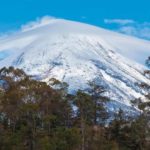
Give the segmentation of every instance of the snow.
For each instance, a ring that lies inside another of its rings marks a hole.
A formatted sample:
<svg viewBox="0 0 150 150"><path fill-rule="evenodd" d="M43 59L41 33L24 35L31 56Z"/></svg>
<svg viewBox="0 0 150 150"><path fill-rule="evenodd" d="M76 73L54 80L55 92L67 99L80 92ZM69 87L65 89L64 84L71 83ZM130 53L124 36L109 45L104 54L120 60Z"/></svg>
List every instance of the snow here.
<svg viewBox="0 0 150 150"><path fill-rule="evenodd" d="M75 91L79 89L84 89L88 88L88 82L92 80L98 80L109 92L107 93L110 98L120 104L128 106L131 106L130 100L136 98L143 97L144 91L140 89L136 83L144 82L150 85L150 81L143 75L144 68L146 70L145 61L150 54L150 42L110 31L90 25L85 24L61 19L45 18L45 20L38 20L37 24L33 22L23 27L21 31L6 37L0 39L0 67L9 66L13 66L24 69L27 73L35 76L36 78L49 83L49 79L53 77L59 80L67 82L69 85L69 91Z"/></svg>

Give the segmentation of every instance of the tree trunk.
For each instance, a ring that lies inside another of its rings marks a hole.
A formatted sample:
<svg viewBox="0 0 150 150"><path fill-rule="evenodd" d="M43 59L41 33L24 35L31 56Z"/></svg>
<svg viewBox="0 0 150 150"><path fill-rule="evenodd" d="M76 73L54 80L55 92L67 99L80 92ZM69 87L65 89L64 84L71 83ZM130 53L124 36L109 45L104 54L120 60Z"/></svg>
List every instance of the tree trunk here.
<svg viewBox="0 0 150 150"><path fill-rule="evenodd" d="M81 127L82 141L81 150L85 150L85 126L83 117L81 117Z"/></svg>

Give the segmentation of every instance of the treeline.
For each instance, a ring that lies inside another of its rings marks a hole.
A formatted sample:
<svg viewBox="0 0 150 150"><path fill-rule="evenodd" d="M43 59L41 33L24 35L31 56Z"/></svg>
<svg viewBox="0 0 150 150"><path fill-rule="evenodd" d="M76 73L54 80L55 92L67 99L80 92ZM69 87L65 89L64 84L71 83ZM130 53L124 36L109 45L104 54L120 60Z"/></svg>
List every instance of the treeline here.
<svg viewBox="0 0 150 150"><path fill-rule="evenodd" d="M150 133L149 118L150 110L149 112L150 103L138 103L140 109L142 109L141 115L133 119L126 119L122 110L115 114L114 119L109 125L108 121L110 117L105 108L105 103L110 100L104 96L105 89L99 86L94 83L90 83L91 89L89 94L79 91L74 95L68 94L68 84L59 82L55 79L51 79L50 82L51 86L56 88L52 88L45 83L34 80L29 76L24 73L24 71L11 67L9 68L4 68L0 70L0 150L150 150Z"/></svg>

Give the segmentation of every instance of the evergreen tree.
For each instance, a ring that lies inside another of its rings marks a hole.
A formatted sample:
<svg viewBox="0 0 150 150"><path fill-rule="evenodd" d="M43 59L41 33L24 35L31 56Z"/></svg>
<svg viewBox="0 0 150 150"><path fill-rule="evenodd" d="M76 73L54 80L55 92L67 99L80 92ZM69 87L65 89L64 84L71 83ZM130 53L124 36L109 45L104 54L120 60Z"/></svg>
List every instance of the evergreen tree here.
<svg viewBox="0 0 150 150"><path fill-rule="evenodd" d="M109 100L105 95L104 97L105 92L106 92L104 88L102 86L98 85L93 81L94 82L91 82L89 83L90 87L91 88L87 91L89 92L91 96L93 101L94 101L94 125L96 125L100 124L105 125L105 121L109 118L109 115L107 111L106 110L105 105Z"/></svg>

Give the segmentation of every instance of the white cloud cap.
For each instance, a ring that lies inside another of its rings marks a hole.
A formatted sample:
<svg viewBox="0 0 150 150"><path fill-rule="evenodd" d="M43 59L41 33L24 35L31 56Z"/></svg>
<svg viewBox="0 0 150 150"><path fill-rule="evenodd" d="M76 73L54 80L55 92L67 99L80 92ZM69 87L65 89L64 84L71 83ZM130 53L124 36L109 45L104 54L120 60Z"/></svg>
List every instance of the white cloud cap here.
<svg viewBox="0 0 150 150"><path fill-rule="evenodd" d="M21 31L23 32L31 30L45 25L52 23L57 20L55 17L47 16L45 16L41 18L37 18L36 21L33 21L21 26Z"/></svg>

